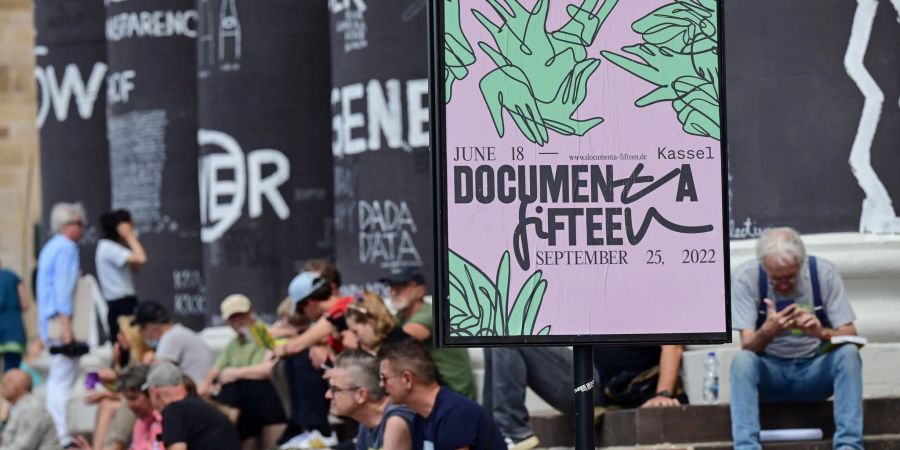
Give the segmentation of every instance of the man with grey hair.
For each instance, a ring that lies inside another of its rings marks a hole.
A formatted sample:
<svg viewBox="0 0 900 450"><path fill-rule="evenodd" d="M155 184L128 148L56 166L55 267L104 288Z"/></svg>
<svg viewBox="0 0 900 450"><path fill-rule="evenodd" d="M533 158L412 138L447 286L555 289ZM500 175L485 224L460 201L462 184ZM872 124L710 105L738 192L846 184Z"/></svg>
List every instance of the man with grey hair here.
<svg viewBox="0 0 900 450"><path fill-rule="evenodd" d="M861 363L858 348L851 344L832 346L830 342L833 336L856 335L855 316L845 295L842 280L835 266L827 260L807 255L801 238L795 230L788 228L777 228L766 231L756 245L757 260L747 262L736 268L732 276L732 312L733 328L740 331L742 350L735 356L731 369L731 412L734 449L761 449L759 438L759 402L795 401L800 402L822 401L834 394L834 418L836 429L833 439L835 449L862 449L862 386Z"/></svg>
<svg viewBox="0 0 900 450"><path fill-rule="evenodd" d="M47 381L46 404L55 424L59 440L64 448L72 443L68 430L67 409L71 389L78 373L78 357L64 349L72 349L75 341L72 327L73 297L79 274L79 250L78 243L83 236L85 213L80 204L58 203L52 209L50 217L53 236L42 248L38 260L36 288L40 337L49 349L63 349L50 357Z"/></svg>
<svg viewBox="0 0 900 450"><path fill-rule="evenodd" d="M390 404L385 391L379 384L379 364L377 358L361 350L348 350L338 355L335 361L335 367L328 373L329 387L325 395L331 402L330 410L334 415L352 418L360 423L356 444L357 450L383 449L411 450L413 448L420 448L421 444L413 446L412 425L415 413L407 407Z"/></svg>

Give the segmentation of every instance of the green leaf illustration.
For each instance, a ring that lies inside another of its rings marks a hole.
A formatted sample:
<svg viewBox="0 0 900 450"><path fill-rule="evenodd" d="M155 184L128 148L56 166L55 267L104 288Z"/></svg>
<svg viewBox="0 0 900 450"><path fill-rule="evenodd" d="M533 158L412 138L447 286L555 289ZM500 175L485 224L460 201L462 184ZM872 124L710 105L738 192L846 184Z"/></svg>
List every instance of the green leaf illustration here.
<svg viewBox="0 0 900 450"><path fill-rule="evenodd" d="M535 334L535 325L548 284L542 277L542 271L536 271L530 275L519 291L513 304L509 305L510 256L508 251L503 254L496 272L496 281L492 281L482 270L452 250L449 253L449 274L450 332L451 336L488 336L549 335L552 328L548 325Z"/></svg>

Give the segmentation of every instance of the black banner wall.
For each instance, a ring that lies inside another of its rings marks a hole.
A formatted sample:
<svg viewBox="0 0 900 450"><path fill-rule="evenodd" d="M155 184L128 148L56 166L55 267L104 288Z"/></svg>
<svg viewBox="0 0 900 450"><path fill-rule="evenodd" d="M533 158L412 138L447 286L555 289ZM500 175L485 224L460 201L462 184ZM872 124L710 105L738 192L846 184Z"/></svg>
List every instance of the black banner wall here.
<svg viewBox="0 0 900 450"><path fill-rule="evenodd" d="M56 202L79 202L84 205L87 215L88 227L81 246L81 268L86 273L95 273L94 255L99 233L97 218L110 206L109 166L105 114L106 92L105 78L107 72L104 27L105 14L103 0L36 0L34 4L36 39L36 75L38 98L38 113L37 122L40 132L42 197L44 229L49 233L49 213Z"/></svg>
<svg viewBox="0 0 900 450"><path fill-rule="evenodd" d="M332 82L331 97L335 185L336 259L344 281L344 291L351 293L363 288L381 289L376 281L392 269L413 266L422 268L431 286L433 245L429 158L426 5L424 0L342 0L330 2L331 14Z"/></svg>
<svg viewBox="0 0 900 450"><path fill-rule="evenodd" d="M196 329L206 324L206 309L202 271L199 216L196 77L196 43L198 19L193 0L109 1L106 9L109 71L108 130L113 208L130 209L150 260L136 277L137 292L140 299L154 299L168 306L179 322Z"/></svg>
<svg viewBox="0 0 900 450"><path fill-rule="evenodd" d="M285 297L289 282L306 259L333 257L333 181L328 90L330 86L329 41L327 0L199 0L198 75L201 216L205 279L207 283L208 312L213 323L220 323L219 301L231 293L242 293L250 297L258 314L273 320L278 303Z"/></svg>
<svg viewBox="0 0 900 450"><path fill-rule="evenodd" d="M788 0L782 1L752 0L725 2L729 149L731 181L732 238L753 238L769 227L789 225L804 233L853 232L900 233L896 204L900 198L900 151L900 109L897 102L900 97L900 28L898 4L887 0Z"/></svg>

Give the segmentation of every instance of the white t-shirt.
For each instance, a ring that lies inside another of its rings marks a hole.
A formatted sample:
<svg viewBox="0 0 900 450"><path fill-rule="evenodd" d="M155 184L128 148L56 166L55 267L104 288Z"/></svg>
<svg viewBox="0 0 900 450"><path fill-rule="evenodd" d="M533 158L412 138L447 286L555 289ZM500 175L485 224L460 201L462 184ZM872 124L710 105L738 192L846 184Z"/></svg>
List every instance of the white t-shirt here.
<svg viewBox="0 0 900 450"><path fill-rule="evenodd" d="M108 301L117 300L127 296L135 295L135 291L131 272L126 263L132 252L129 248L111 240L101 239L98 243L95 256L96 269L103 297Z"/></svg>

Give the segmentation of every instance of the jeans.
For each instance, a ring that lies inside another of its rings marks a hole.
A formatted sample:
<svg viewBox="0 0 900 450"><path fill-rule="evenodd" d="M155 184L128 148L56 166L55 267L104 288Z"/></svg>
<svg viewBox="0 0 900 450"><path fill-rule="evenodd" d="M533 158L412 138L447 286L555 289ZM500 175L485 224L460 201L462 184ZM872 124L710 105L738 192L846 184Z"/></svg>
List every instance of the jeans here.
<svg viewBox="0 0 900 450"><path fill-rule="evenodd" d="M784 401L807 402L822 401L834 394L834 420L836 429L833 439L834 449L862 449L863 435L862 390L862 366L858 348L850 344L838 347L826 354L809 358L786 359L765 355L761 356L742 349L734 358L731 369L731 412L733 441L735 450L761 450L759 439L760 424L759 417L759 402L770 403Z"/></svg>
<svg viewBox="0 0 900 450"><path fill-rule="evenodd" d="M486 383L490 383L490 390L485 386L485 404L490 405L494 421L504 435L515 441L520 441L534 434L528 420L529 416L525 404L526 389L530 387L535 393L554 408L571 419L574 413L573 368L573 353L565 347L498 347L486 349ZM598 389L593 390L596 399Z"/></svg>
<svg viewBox="0 0 900 450"><path fill-rule="evenodd" d="M328 382L322 378L323 373L320 369L313 367L307 350L286 360L286 375L289 382L292 408L289 426L293 425L303 431L318 430L324 435L330 434L331 430L328 420L330 401L325 398L325 393L328 388ZM272 407L279 407L276 402Z"/></svg>
<svg viewBox="0 0 900 450"><path fill-rule="evenodd" d="M50 356L46 386L46 406L54 422L60 443L63 447L71 443L68 427L67 414L70 395L79 370L79 358L59 354Z"/></svg>

